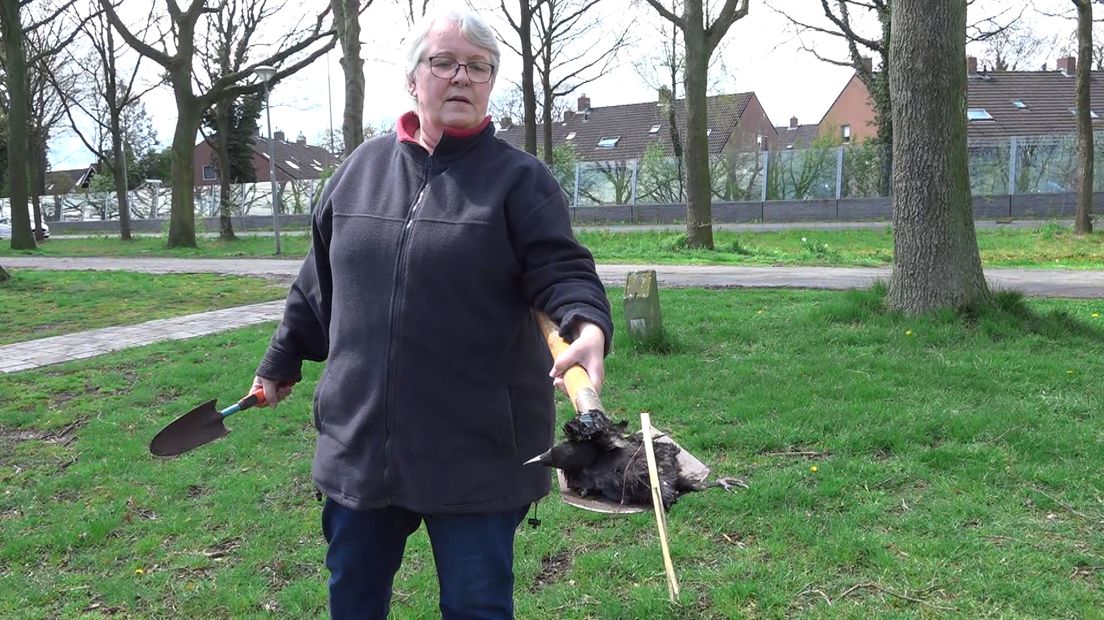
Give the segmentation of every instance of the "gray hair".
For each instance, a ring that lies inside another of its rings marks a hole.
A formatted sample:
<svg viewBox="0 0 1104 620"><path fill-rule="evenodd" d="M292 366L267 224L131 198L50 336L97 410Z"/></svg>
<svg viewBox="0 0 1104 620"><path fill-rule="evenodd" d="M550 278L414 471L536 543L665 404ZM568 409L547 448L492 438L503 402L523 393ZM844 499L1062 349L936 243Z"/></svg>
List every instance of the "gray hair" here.
<svg viewBox="0 0 1104 620"><path fill-rule="evenodd" d="M491 61L497 72L501 56L497 38L495 32L479 15L468 9L459 7L437 11L426 16L412 32L413 36L410 40L407 50L406 83L413 81L418 65L423 59L421 57L425 50L425 39L436 23L444 22L457 24L460 32L468 42L491 52Z"/></svg>

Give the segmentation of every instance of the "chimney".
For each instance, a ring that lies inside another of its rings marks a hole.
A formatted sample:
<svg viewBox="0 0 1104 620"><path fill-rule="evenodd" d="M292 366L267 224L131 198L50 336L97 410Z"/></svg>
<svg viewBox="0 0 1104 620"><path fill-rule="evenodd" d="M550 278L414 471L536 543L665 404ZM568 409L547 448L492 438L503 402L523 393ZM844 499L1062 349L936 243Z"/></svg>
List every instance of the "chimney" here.
<svg viewBox="0 0 1104 620"><path fill-rule="evenodd" d="M976 57L972 56L966 56L967 67L967 71L968 75L973 75L978 73L978 61Z"/></svg>
<svg viewBox="0 0 1104 620"><path fill-rule="evenodd" d="M513 127L513 122L511 116L503 116L500 120L499 125L502 130L507 130Z"/></svg>
<svg viewBox="0 0 1104 620"><path fill-rule="evenodd" d="M790 118L789 127L791 129L796 129L798 126L798 119L795 115Z"/></svg>
<svg viewBox="0 0 1104 620"><path fill-rule="evenodd" d="M672 96L672 90L666 86L660 86L657 91L658 103L659 106L665 107L671 104Z"/></svg>
<svg viewBox="0 0 1104 620"><path fill-rule="evenodd" d="M573 119L575 115L575 112L571 110L565 110L563 114L563 123L567 123Z"/></svg>
<svg viewBox="0 0 1104 620"><path fill-rule="evenodd" d="M281 141L285 141L285 134L282 130L278 130L273 133L273 139Z"/></svg>
<svg viewBox="0 0 1104 620"><path fill-rule="evenodd" d="M590 99L583 93L578 99L578 106L577 110L581 113L588 113L590 110Z"/></svg>
<svg viewBox="0 0 1104 620"><path fill-rule="evenodd" d="M1072 56L1066 56L1057 60L1057 69L1067 76L1075 76L1076 72L1076 57Z"/></svg>
<svg viewBox="0 0 1104 620"><path fill-rule="evenodd" d="M297 144L306 146L307 144L307 140L305 136L301 132L297 137L296 142Z"/></svg>
<svg viewBox="0 0 1104 620"><path fill-rule="evenodd" d="M873 73L872 64L872 57L861 57L861 65L864 73Z"/></svg>

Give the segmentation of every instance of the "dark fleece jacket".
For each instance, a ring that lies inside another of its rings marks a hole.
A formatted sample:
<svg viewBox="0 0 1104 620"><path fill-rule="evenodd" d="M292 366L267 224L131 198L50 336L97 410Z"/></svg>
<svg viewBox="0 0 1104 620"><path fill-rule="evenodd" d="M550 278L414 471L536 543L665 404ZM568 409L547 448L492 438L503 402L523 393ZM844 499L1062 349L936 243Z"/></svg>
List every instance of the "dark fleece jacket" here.
<svg viewBox="0 0 1104 620"><path fill-rule="evenodd" d="M256 373L266 378L299 380L302 360L328 361L314 395L314 421L319 433L312 474L318 487L337 502L354 509L400 506L422 513L481 513L521 507L549 493L549 470L521 464L552 446L555 409L549 371L552 359L529 312L534 307L544 310L570 335L582 319L602 327L608 348L613 336L608 301L589 252L573 238L564 193L542 162L496 138L488 123L474 135L445 134L431 156L419 145L388 134L359 146L329 182L312 222L312 247L289 294L284 316Z"/></svg>

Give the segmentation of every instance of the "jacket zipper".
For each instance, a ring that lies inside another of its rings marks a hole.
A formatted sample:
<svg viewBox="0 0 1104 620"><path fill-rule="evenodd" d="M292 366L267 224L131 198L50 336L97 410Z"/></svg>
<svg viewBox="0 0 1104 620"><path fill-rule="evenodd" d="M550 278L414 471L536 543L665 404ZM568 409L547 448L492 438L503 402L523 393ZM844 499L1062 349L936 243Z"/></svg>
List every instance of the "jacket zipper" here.
<svg viewBox="0 0 1104 620"><path fill-rule="evenodd" d="M390 480L391 440L394 414L393 409L393 377L398 352L394 342L396 335L396 322L398 318L399 297L403 287L406 261L406 247L416 211L423 201L428 187L432 167L431 156L426 157L424 169L424 179L409 210L401 233L397 251L396 269L393 280L393 290L390 302L389 317L388 361L385 406L385 423L384 468L383 474L385 495L390 498L392 493Z"/></svg>

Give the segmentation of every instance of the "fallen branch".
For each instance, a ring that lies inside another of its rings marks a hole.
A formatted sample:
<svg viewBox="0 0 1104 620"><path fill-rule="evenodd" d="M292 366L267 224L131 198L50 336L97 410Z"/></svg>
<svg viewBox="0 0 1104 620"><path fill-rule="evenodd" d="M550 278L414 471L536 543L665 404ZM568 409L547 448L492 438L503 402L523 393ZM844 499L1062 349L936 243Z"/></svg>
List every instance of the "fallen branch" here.
<svg viewBox="0 0 1104 620"><path fill-rule="evenodd" d="M1032 490L1046 497L1056 504L1073 514L1084 519L1089 519L1089 517L1073 508L1069 505L1056 498L1037 487L1032 487Z"/></svg>
<svg viewBox="0 0 1104 620"><path fill-rule="evenodd" d="M829 456L830 452L802 451L785 451L781 452L771 452L763 453L764 456L773 457L799 457L822 458Z"/></svg>
<svg viewBox="0 0 1104 620"><path fill-rule="evenodd" d="M850 587L846 590L836 597L836 601L842 599L854 592L863 589L872 589L897 598L943 611L955 612L958 609L936 605L920 599L897 593L885 588L878 584L873 582L863 582Z"/></svg>

